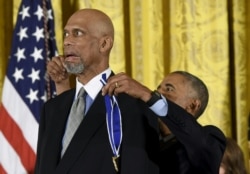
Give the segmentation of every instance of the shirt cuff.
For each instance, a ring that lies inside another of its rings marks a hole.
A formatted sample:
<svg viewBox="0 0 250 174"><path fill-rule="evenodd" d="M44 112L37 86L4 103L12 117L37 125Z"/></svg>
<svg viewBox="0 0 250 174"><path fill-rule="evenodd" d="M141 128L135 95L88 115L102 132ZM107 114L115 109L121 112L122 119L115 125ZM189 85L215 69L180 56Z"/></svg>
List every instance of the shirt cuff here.
<svg viewBox="0 0 250 174"><path fill-rule="evenodd" d="M154 103L151 107L148 107L157 115L161 117L165 117L167 115L168 111L168 104L166 99L164 98L166 97L160 96L163 98Z"/></svg>

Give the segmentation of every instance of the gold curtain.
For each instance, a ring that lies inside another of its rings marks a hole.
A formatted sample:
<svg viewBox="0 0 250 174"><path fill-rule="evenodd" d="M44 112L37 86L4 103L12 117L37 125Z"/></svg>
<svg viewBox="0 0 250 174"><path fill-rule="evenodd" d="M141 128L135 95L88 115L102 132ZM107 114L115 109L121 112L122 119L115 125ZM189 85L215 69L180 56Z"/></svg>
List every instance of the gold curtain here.
<svg viewBox="0 0 250 174"><path fill-rule="evenodd" d="M188 71L200 77L207 84L210 95L209 103L205 113L199 120L202 125L212 124L217 126L228 136L235 138L243 150L245 157L247 166L249 161L248 138L248 120L250 112L250 10L250 1L242 0L218 0L214 1L194 0L115 0L110 1L90 0L52 0L55 18L55 26L57 45L60 53L62 53L62 29L67 19L75 10L86 7L99 9L107 13L113 20L116 32L115 35L115 45L111 54L110 66L116 72L126 72L136 79L154 90L161 80L167 73L177 70L183 70ZM11 45L12 33L20 0L0 0L0 14L2 17L0 20L0 91L2 91L2 87Z"/></svg>

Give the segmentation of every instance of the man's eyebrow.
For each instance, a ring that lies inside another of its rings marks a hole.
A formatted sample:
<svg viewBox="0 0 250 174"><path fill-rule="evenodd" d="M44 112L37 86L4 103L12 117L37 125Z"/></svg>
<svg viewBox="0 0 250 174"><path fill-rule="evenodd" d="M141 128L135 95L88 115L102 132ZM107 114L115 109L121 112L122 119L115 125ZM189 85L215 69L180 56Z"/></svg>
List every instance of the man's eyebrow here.
<svg viewBox="0 0 250 174"><path fill-rule="evenodd" d="M163 86L167 87L171 87L175 89L174 85L170 84L172 83L167 83Z"/></svg>

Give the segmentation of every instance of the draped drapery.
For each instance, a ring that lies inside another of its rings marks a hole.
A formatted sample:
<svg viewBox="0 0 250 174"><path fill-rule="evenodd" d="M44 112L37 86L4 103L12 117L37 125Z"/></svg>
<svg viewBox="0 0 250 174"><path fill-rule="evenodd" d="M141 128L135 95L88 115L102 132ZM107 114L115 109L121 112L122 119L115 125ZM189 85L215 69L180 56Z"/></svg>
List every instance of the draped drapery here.
<svg viewBox="0 0 250 174"><path fill-rule="evenodd" d="M53 8L54 9L56 38L59 54L62 54L62 39L63 27L68 17L76 10L87 7L100 9L106 13L112 18L115 28L115 44L111 53L110 66L116 73L121 71L126 72L139 81L154 90L165 75L172 71L179 70L184 70L194 74L201 78L208 86L210 97L208 106L204 114L199 120L202 125L212 124L217 126L228 136L235 138L243 150L247 166L249 161L248 138L248 120L250 109L250 7L250 1L242 0L218 0L214 1L194 0L124 0L103 1L97 0L52 0ZM0 14L2 17L0 21L0 95L2 90L3 81L6 70L11 44L12 33L20 0L0 0Z"/></svg>

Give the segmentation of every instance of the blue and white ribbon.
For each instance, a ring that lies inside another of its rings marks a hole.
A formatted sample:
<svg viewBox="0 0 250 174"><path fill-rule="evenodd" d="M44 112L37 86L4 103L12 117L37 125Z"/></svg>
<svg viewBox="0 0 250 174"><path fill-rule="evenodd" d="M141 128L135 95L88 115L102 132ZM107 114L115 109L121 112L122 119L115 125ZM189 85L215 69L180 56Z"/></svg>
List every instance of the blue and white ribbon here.
<svg viewBox="0 0 250 174"><path fill-rule="evenodd" d="M116 98L114 95L110 96L107 94L103 97L105 98L106 112L106 121L109 139L110 144L114 155L114 157L119 157L119 152L122 140L122 124L121 115L118 103ZM104 86L105 85L107 81L106 76L106 74L103 74L102 77L101 82Z"/></svg>

